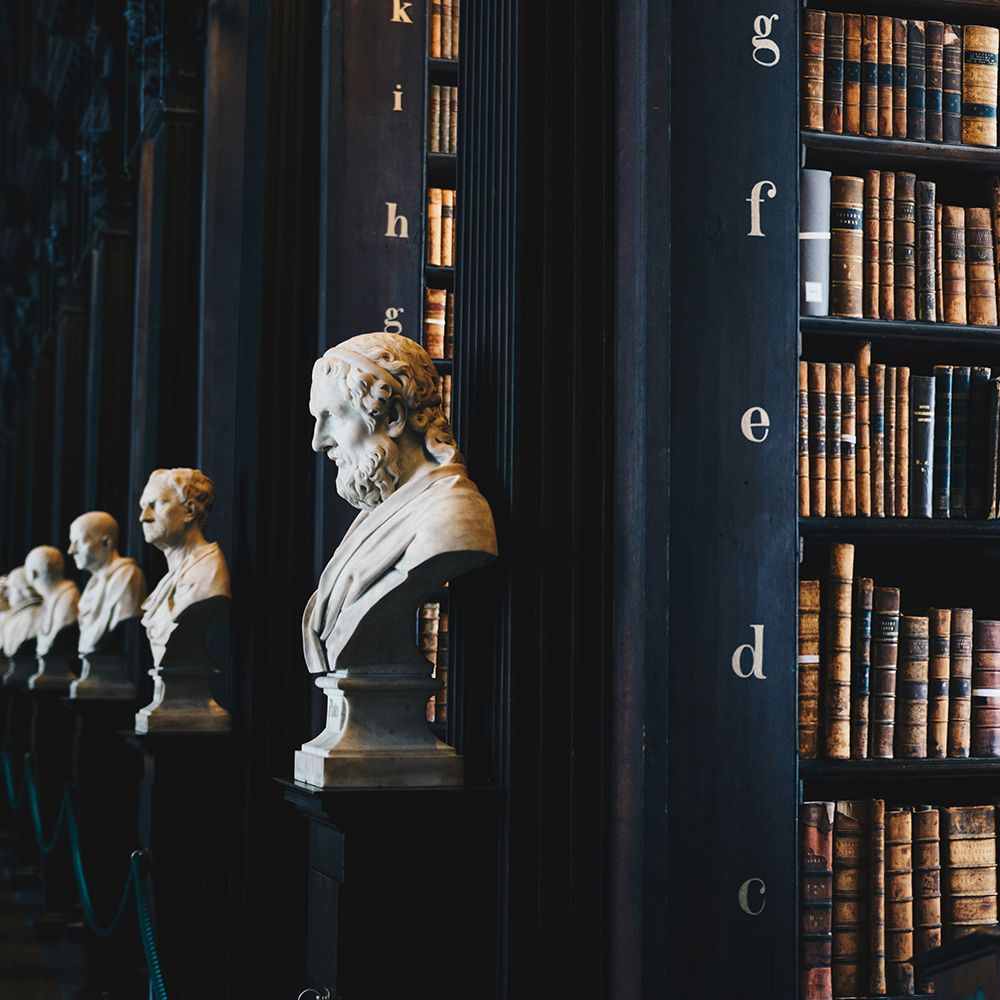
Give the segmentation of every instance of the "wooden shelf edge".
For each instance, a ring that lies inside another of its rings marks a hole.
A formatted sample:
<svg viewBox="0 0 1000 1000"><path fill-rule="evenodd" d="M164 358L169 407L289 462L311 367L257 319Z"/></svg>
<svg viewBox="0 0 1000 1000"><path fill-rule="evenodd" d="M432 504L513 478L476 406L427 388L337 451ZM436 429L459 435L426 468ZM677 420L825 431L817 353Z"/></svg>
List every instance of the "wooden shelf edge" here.
<svg viewBox="0 0 1000 1000"><path fill-rule="evenodd" d="M1000 777L1000 758L925 758L921 759L799 760L799 779L847 779L930 778L953 779L957 777Z"/></svg>
<svg viewBox="0 0 1000 1000"><path fill-rule="evenodd" d="M799 533L807 542L845 539L852 536L869 540L892 541L902 541L934 539L951 540L964 538L985 540L992 539L1000 540L1000 520L979 520L908 518L827 517L823 518L798 518Z"/></svg>
<svg viewBox="0 0 1000 1000"><path fill-rule="evenodd" d="M895 341L911 340L932 342L939 347L949 344L1000 347L1000 327L964 325L932 322L906 322L902 321L829 317L802 316L799 320L800 331L804 334L815 334Z"/></svg>
<svg viewBox="0 0 1000 1000"><path fill-rule="evenodd" d="M979 172L1000 171L1000 147L973 146L831 133L801 130L800 140L807 150L821 154L849 156L866 163L877 161L905 162L937 165Z"/></svg>

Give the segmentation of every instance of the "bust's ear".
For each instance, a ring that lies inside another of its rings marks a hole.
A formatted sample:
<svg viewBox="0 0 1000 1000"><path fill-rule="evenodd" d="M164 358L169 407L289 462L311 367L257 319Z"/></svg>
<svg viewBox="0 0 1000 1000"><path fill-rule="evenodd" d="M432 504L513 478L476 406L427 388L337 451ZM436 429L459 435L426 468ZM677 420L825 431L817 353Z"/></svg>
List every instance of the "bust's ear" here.
<svg viewBox="0 0 1000 1000"><path fill-rule="evenodd" d="M192 523L195 519L195 513L193 501L183 501L182 505L185 510L185 515L184 519L185 523Z"/></svg>
<svg viewBox="0 0 1000 1000"><path fill-rule="evenodd" d="M388 435L392 438L397 438L402 434L407 424L407 415L405 405L402 400L397 397L391 400L386 415L386 428Z"/></svg>

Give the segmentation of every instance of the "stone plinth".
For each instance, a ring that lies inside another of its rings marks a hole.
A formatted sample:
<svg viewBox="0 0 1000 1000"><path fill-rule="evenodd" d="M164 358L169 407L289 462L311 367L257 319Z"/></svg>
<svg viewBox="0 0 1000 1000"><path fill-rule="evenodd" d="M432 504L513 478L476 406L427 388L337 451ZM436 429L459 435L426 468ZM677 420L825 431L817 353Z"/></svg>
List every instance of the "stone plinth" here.
<svg viewBox="0 0 1000 1000"><path fill-rule="evenodd" d="M76 679L77 675L73 670L78 661L76 654L48 652L44 655L37 656L37 670L28 681L28 688L37 691L51 692L64 695L68 693L72 682Z"/></svg>
<svg viewBox="0 0 1000 1000"><path fill-rule="evenodd" d="M211 683L220 671L210 666L196 665L186 666L178 664L153 668L149 673L155 683L152 701L137 713L135 719L135 731L140 734L159 732L229 732L233 728L230 714L216 702L211 693Z"/></svg>
<svg viewBox="0 0 1000 1000"><path fill-rule="evenodd" d="M73 681L70 687L69 697L73 699L99 699L130 700L136 697L135 685L125 676L127 660L123 654L110 654L90 653L82 657L82 670L78 679Z"/></svg>
<svg viewBox="0 0 1000 1000"><path fill-rule="evenodd" d="M10 687L19 687L26 688L30 680L39 667L32 647L31 652L18 652L8 659L8 670L3 677L3 685Z"/></svg>

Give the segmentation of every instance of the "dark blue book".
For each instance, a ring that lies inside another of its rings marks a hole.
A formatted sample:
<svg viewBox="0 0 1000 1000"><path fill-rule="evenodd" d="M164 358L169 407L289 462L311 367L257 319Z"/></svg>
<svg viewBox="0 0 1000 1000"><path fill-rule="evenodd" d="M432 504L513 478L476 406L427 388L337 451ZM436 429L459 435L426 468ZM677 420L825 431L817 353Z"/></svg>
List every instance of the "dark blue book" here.
<svg viewBox="0 0 1000 1000"><path fill-rule="evenodd" d="M911 517L932 518L933 471L934 465L935 378L930 376L911 376L910 395L912 411L911 426L912 443L910 450L910 498L909 513Z"/></svg>
<svg viewBox="0 0 1000 1000"><path fill-rule="evenodd" d="M967 518L967 461L969 393L971 369L967 366L954 367L952 394L952 455L950 501L951 518Z"/></svg>
<svg viewBox="0 0 1000 1000"><path fill-rule="evenodd" d="M906 72L907 100L907 138L921 140L926 139L925 94L925 21L909 19L908 25L907 66Z"/></svg>
<svg viewBox="0 0 1000 1000"><path fill-rule="evenodd" d="M943 518L950 518L950 503L952 452L952 402L953 366L934 366L934 375L936 383L935 398L935 435L933 489L933 516Z"/></svg>
<svg viewBox="0 0 1000 1000"><path fill-rule="evenodd" d="M983 367L972 367L970 378L967 457L967 514L969 518L985 519L988 513L987 496L987 457L988 413L989 409L988 398L991 369Z"/></svg>

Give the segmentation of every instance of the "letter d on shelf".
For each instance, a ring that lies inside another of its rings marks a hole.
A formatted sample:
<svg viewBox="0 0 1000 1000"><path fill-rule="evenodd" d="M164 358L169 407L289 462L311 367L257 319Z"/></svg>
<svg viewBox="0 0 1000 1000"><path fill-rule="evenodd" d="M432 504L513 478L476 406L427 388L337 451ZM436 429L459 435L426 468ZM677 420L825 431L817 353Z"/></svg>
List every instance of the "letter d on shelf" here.
<svg viewBox="0 0 1000 1000"><path fill-rule="evenodd" d="M737 676L744 680L753 677L764 680L762 653L764 625L755 623L751 628L754 634L753 644L744 644L737 647L732 656L732 667ZM743 655L746 650L751 652L751 669L747 672L743 672Z"/></svg>

